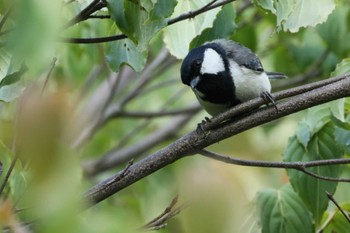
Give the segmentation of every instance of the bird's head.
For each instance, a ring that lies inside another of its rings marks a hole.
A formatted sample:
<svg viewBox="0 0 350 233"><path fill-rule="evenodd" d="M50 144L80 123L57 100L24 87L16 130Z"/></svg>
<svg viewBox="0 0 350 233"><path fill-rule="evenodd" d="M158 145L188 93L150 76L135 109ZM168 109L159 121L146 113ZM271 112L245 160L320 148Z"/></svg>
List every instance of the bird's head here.
<svg viewBox="0 0 350 233"><path fill-rule="evenodd" d="M183 61L181 68L181 78L183 83L187 85L192 87L192 89L196 88L201 82L211 81L215 81L215 78L226 71L225 57L225 53L221 49L209 44L201 46L190 51Z"/></svg>

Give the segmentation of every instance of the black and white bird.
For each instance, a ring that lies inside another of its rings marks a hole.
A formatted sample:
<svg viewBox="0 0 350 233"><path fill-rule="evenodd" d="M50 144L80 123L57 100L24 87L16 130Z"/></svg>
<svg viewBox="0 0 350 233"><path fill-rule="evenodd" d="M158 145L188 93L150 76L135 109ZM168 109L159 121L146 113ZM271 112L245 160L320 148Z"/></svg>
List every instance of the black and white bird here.
<svg viewBox="0 0 350 233"><path fill-rule="evenodd" d="M190 51L183 61L181 68L181 78L183 83L191 87L201 105L210 115L214 116L238 104L260 96L265 100L275 104L271 92L271 85L269 79L285 78L285 74L274 72L266 72L263 67L258 57L248 48L236 42L223 39L219 39L207 43Z"/></svg>

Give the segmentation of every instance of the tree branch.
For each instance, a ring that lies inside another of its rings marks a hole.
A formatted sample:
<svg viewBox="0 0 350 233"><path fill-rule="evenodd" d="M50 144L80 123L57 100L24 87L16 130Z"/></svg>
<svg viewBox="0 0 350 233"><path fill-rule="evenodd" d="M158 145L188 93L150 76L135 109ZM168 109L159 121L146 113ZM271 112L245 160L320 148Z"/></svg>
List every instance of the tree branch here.
<svg viewBox="0 0 350 233"><path fill-rule="evenodd" d="M207 133L205 138L195 130L182 137L164 148L152 154L131 166L128 174L117 182L111 182L119 173L101 182L86 192L84 196L87 202L93 205L105 199L123 189L129 186L135 182L180 159L186 156L192 155L212 144L245 131L252 128L296 112L324 103L337 99L350 96L350 74L348 74L336 79L330 78L334 82L324 81L324 86L319 86L321 83L316 83L314 89L309 89L311 84L302 86L298 89L305 90L281 102L277 103L278 111L272 106L264 107L243 116L237 119L229 121L223 126L220 122ZM249 109L253 105L261 98L251 101L249 101L227 111L226 113L235 112L237 108L242 108L239 106L244 106ZM281 96L290 92L290 90L278 94ZM213 121L219 117L226 114L222 114L212 119Z"/></svg>
<svg viewBox="0 0 350 233"><path fill-rule="evenodd" d="M192 114L199 111L200 110L200 106L192 106L187 108L172 110L165 111L147 112L128 111L124 111L116 112L113 116L113 117L117 117L136 118L151 118L162 117L178 115L187 114Z"/></svg>
<svg viewBox="0 0 350 233"><path fill-rule="evenodd" d="M345 212L340 206L334 198L332 194L326 191L326 194L329 200L330 200L335 204L338 209L346 219L350 224L350 216L346 213Z"/></svg>
<svg viewBox="0 0 350 233"><path fill-rule="evenodd" d="M350 179L344 178L335 178L322 176L312 172L308 171L306 168L310 167L327 166L333 165L350 164L350 159L336 159L322 160L302 162L271 162L267 161L247 160L240 159L220 154L206 150L200 150L198 153L206 157L220 161L225 163L246 166L260 167L277 168L294 169L302 172L315 178L328 181L339 182L350 182Z"/></svg>

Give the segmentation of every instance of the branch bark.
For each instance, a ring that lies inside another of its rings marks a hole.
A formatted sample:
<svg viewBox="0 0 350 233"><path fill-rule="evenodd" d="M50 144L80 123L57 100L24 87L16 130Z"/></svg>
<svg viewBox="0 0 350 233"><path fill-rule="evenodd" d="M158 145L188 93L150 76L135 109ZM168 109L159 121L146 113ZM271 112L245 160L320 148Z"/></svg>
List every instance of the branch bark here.
<svg viewBox="0 0 350 233"><path fill-rule="evenodd" d="M350 96L350 73L335 79L331 79L324 81L322 86L318 83L301 86L298 90L304 90L287 99L277 103L278 111L272 106L264 107L243 116L228 120L224 118L225 124L219 121L216 126L212 125L211 130L207 132L205 138L199 131L195 130L182 137L164 148L130 166L127 175L120 179L115 179L121 175L118 173L94 186L83 195L89 206L91 206L102 201L139 180L176 161L187 156L195 154L199 151L208 146L224 139L238 134L254 127L317 105L341 98ZM262 100L257 99L238 105L237 108L248 108ZM213 118L212 122L226 114L234 112L236 108L232 108L223 114ZM291 93L287 90L279 94Z"/></svg>

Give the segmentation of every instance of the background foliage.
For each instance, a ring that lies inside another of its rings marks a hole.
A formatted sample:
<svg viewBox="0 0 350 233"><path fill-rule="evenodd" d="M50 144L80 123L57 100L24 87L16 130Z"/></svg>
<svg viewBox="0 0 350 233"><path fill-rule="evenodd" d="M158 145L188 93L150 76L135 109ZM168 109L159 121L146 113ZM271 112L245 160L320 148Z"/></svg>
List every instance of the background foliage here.
<svg viewBox="0 0 350 233"><path fill-rule="evenodd" d="M1 171L0 184L4 185L0 201L0 224L3 230L9 229L16 232L133 232L163 212L175 196L179 195L178 205L186 205L177 216L168 220L164 232L346 232L350 225L324 192L331 193L345 211L349 211L349 184L320 180L297 171L266 168L235 167L196 155L176 162L89 209L76 214L84 205L81 194L94 184L123 169L130 160L142 158L168 144L195 127L207 114L199 109L192 92L181 83L179 76L180 61L190 49L217 38L227 38L235 40L250 48L259 55L266 70L285 72L290 78L272 83L275 91L350 72L350 51L349 6L347 0L287 0L283 1L263 0L210 1L206 0L145 0L71 1L17 0L0 2L0 148ZM342 99L301 112L253 129L209 147L209 149L236 157L257 160L281 161L308 161L348 157L350 149L349 100ZM345 165L309 168L312 172L325 177L349 177L349 167Z"/></svg>

